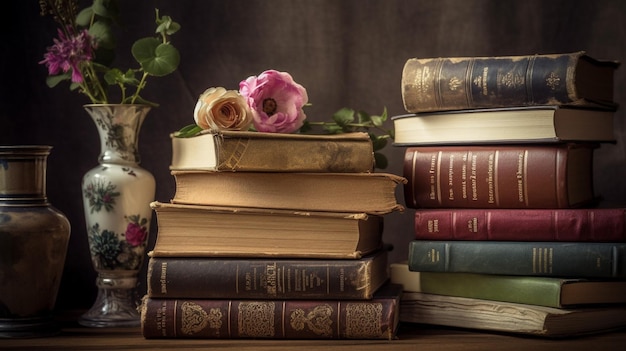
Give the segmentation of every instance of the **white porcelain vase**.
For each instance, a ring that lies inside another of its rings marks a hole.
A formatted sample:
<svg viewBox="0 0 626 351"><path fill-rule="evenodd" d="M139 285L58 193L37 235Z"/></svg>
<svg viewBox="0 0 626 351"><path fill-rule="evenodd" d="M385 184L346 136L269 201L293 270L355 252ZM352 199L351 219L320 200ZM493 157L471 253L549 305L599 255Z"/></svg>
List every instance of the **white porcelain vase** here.
<svg viewBox="0 0 626 351"><path fill-rule="evenodd" d="M101 152L98 160L99 165L87 172L83 177L82 186L85 220L92 263L97 273L96 283L98 290L97 298L91 309L80 317L79 322L82 326L97 327L130 327L140 325L140 316L137 310L139 298L136 291L138 273L144 261L152 211L149 205L155 196L155 180L152 174L139 166L138 137L141 126L151 107L143 105L119 104L93 104L83 106L96 124L100 138Z"/></svg>

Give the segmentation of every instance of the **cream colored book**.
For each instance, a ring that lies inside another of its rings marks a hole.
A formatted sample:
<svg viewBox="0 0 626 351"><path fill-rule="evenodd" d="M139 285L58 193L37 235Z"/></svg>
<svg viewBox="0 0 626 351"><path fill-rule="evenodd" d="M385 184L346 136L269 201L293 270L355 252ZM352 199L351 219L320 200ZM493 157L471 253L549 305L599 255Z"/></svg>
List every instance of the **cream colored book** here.
<svg viewBox="0 0 626 351"><path fill-rule="evenodd" d="M257 209L251 208L232 208L186 205L153 202L151 206L156 214L158 232L152 256L173 256L196 257L208 256L229 257L308 257L331 258L358 258L382 248L382 217L363 213L344 213Z"/></svg>
<svg viewBox="0 0 626 351"><path fill-rule="evenodd" d="M218 133L204 132L194 137L182 138L171 135L172 153L171 170L245 171L264 172L371 172L374 166L373 145L367 133L360 132L329 135L269 133L242 131L223 131Z"/></svg>
<svg viewBox="0 0 626 351"><path fill-rule="evenodd" d="M405 291L402 296L400 311L400 321L405 322L427 324L512 333L551 337L579 336L585 334L604 332L626 327L626 305L618 305L607 307L597 307L566 309L485 300Z"/></svg>
<svg viewBox="0 0 626 351"><path fill-rule="evenodd" d="M353 212L363 212L373 214L384 214L404 208L396 199L396 185L405 183L406 179L397 175L385 173L345 173L235 172L171 171L175 179L176 189L172 202L182 204L241 207L306 211Z"/></svg>

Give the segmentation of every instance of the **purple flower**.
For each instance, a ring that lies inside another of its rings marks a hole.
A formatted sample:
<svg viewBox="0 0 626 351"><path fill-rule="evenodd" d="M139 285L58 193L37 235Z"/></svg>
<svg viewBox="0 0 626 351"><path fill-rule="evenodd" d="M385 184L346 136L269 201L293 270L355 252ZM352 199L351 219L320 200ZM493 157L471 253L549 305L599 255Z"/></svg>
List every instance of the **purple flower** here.
<svg viewBox="0 0 626 351"><path fill-rule="evenodd" d="M294 132L302 126L306 116L302 108L308 101L306 89L299 84L295 82L289 73L272 70L262 72L259 76L252 76L240 82L240 93L246 100L252 112L254 126L257 131L264 132L268 132L289 133Z"/></svg>
<svg viewBox="0 0 626 351"><path fill-rule="evenodd" d="M59 28L58 33L59 39L54 39L54 45L47 48L47 53L44 54L44 59L38 63L47 65L49 75L55 75L61 72L68 72L71 68L72 72L71 81L77 83L83 83L83 77L80 68L82 62L90 61L93 57L93 41L87 30L84 30L67 38L65 34Z"/></svg>
<svg viewBox="0 0 626 351"><path fill-rule="evenodd" d="M147 236L146 228L136 223L131 223L128 224L125 234L126 239L129 244L134 247L143 244Z"/></svg>

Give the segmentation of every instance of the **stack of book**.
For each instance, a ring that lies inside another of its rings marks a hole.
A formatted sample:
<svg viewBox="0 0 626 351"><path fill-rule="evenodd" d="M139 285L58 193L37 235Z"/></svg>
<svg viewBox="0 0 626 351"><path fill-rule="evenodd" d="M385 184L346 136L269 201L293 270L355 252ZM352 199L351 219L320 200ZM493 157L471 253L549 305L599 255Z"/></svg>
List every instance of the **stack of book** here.
<svg viewBox="0 0 626 351"><path fill-rule="evenodd" d="M547 336L564 336L603 331L626 326L626 214L624 208L600 208L593 187L593 156L601 143L614 142L613 119L617 106L613 101L613 76L617 63L594 60L582 52L567 54L497 57L411 59L406 62L402 78L402 97L408 114L393 117L396 134L395 145L405 147L404 174L408 181L405 190L406 207L415 209L414 238L410 243L408 263L393 263L391 270L392 282L404 284L401 319L405 321Z"/></svg>
<svg viewBox="0 0 626 351"><path fill-rule="evenodd" d="M387 252L382 241L383 218L385 214L404 208L396 201L395 188L407 180L396 175L372 172L374 160L371 140L366 133L326 135L279 134L237 131L237 132L204 133L190 138L172 137L172 172L177 190L169 203L153 202L158 227L157 238L148 262L147 293L142 306L142 333L145 338L269 338L314 339L318 338L391 339L396 334L399 318L399 299L403 288L389 283Z"/></svg>

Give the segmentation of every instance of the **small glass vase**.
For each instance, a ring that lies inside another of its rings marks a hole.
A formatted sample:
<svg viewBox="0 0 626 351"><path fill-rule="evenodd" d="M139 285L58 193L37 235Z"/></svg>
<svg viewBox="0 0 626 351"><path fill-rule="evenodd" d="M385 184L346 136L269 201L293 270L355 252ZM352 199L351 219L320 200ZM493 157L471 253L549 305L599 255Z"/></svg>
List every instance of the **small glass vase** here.
<svg viewBox="0 0 626 351"><path fill-rule="evenodd" d="M137 310L139 299L137 295L137 276L144 260L152 213L149 205L155 195L155 180L152 174L139 166L138 137L141 126L151 107L143 105L119 104L92 104L83 106L96 124L100 138L101 152L98 160L99 165L87 172L83 177L82 186L84 209L90 252L93 265L97 273L96 285L98 289L96 301L90 309L78 319L79 324L90 327L132 327L140 325L140 316Z"/></svg>
<svg viewBox="0 0 626 351"><path fill-rule="evenodd" d="M22 145L20 146L0 146L0 337L13 338L50 336L58 333L60 329L53 317L53 309L55 305L65 262L70 234L70 224L66 216L49 203L46 194L46 165L51 146Z"/></svg>

